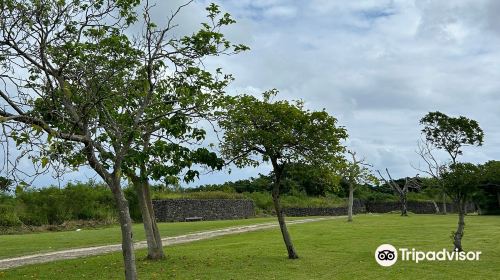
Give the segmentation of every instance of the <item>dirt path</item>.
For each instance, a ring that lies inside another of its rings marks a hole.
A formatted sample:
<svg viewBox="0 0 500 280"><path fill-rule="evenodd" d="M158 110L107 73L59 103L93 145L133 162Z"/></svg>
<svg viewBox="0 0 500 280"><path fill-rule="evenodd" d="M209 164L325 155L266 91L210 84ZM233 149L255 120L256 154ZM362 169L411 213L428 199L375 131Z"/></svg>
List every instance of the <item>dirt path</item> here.
<svg viewBox="0 0 500 280"><path fill-rule="evenodd" d="M50 262L58 260L72 259L89 256L99 255L119 251L121 250L121 244L113 244L115 245L110 245L73 249L51 252L4 259L0 259L0 270L8 269L26 265ZM259 224L244 226L225 228L216 230L206 231L171 237L162 238L164 246L185 243L227 235L255 231L265 229L274 228L279 226L277 222L268 222ZM287 222L287 225L299 224L332 219L344 218L346 216L336 216L334 217L329 217L302 219ZM147 244L145 240L135 243L135 249L140 249L147 248Z"/></svg>

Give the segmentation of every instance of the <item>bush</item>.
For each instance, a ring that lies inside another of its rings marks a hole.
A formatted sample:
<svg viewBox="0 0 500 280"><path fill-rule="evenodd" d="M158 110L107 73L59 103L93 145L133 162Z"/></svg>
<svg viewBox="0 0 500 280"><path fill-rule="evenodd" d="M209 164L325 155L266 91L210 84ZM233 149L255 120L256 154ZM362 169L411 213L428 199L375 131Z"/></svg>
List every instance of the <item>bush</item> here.
<svg viewBox="0 0 500 280"><path fill-rule="evenodd" d="M114 201L111 191L105 185L96 184L92 182L86 183L68 184L65 188L61 189L53 186L41 189L29 189L17 193L15 200L15 210L21 222L27 225L37 226L46 225L59 225L67 221L74 220L93 220L107 222L116 221L116 213Z"/></svg>
<svg viewBox="0 0 500 280"><path fill-rule="evenodd" d="M253 200L256 208L264 210L264 212L272 212L274 209L274 207L271 194L267 192L254 192L250 193L244 193L244 196L248 199L249 199Z"/></svg>
<svg viewBox="0 0 500 280"><path fill-rule="evenodd" d="M297 193L293 195L281 195L281 203L282 207L286 208L291 207L341 207L346 205L346 201L344 198L340 198L334 195L330 195L325 197L321 196L316 197L312 197L302 194ZM274 212L274 206L271 193L266 192L255 192L251 193L244 193L245 197L254 201L256 208L268 213Z"/></svg>
<svg viewBox="0 0 500 280"><path fill-rule="evenodd" d="M127 200L129 204L129 209L132 220L138 222L142 222L142 216L139 205L139 201L135 190L133 186L128 186L128 187L124 189L124 193Z"/></svg>
<svg viewBox="0 0 500 280"><path fill-rule="evenodd" d="M91 183L83 183L69 184L62 190L63 200L65 200L65 207L70 214L72 219L85 220L89 220L93 219L100 220L101 217L109 217L109 215L116 215L116 210L114 210L114 202L111 191L104 185L96 184Z"/></svg>
<svg viewBox="0 0 500 280"><path fill-rule="evenodd" d="M0 205L0 226L4 227L8 227L17 226L21 225L21 222L15 211L15 208L11 206L5 205Z"/></svg>
<svg viewBox="0 0 500 280"><path fill-rule="evenodd" d="M197 191L195 192L176 193L168 192L156 192L152 194L152 199L244 199L245 197L243 194L231 192L217 191Z"/></svg>

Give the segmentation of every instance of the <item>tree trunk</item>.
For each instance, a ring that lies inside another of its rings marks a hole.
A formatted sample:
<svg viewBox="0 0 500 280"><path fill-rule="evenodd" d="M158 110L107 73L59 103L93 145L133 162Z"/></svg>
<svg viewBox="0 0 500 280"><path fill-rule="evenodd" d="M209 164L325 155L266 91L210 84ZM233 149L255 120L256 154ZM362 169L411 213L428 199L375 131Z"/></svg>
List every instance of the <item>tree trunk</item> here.
<svg viewBox="0 0 500 280"><path fill-rule="evenodd" d="M272 196L275 209L283 239L288 253L288 258L291 259L296 259L299 257L298 256L295 250L287 228L283 211L280 204L279 184L279 180L275 185L272 192Z"/></svg>
<svg viewBox="0 0 500 280"><path fill-rule="evenodd" d="M454 234L454 249L459 252L463 251L461 242L463 237L465 224L464 220L465 216L465 207L464 202L459 202L457 204L459 215L458 225L457 230Z"/></svg>
<svg viewBox="0 0 500 280"><path fill-rule="evenodd" d="M160 249L161 247L161 253L164 258L163 247L160 232L157 224L153 206L150 191L149 183L148 182L145 189L144 187L144 191L147 205L150 217L151 217L152 223L153 234L156 241L157 247L158 245Z"/></svg>
<svg viewBox="0 0 500 280"><path fill-rule="evenodd" d="M349 191L348 208L348 222L352 222L353 210L354 189L352 185L353 184L349 184Z"/></svg>
<svg viewBox="0 0 500 280"><path fill-rule="evenodd" d="M130 216L128 202L125 197L123 191L120 186L120 178L115 178L113 183L111 187L114 199L116 203L117 207L119 211L119 219L121 228L122 240L122 252L124 260L125 272L125 280L133 280L137 279L137 273L135 263L135 256L133 243L132 222Z"/></svg>
<svg viewBox="0 0 500 280"><path fill-rule="evenodd" d="M401 206L401 216L408 216L407 211L407 198L406 194L402 194L401 196L400 194Z"/></svg>
<svg viewBox="0 0 500 280"><path fill-rule="evenodd" d="M447 214L446 196L446 195L444 192L442 196L442 201L443 209L442 214L445 215Z"/></svg>
<svg viewBox="0 0 500 280"><path fill-rule="evenodd" d="M136 181L134 183L134 187L137 195L145 232L148 248L148 253L147 258L149 259L156 260L163 259L164 255L161 237L158 230L157 225L155 218L151 200L149 194L149 186L148 182Z"/></svg>
<svg viewBox="0 0 500 280"><path fill-rule="evenodd" d="M432 200L432 202L435 208L435 212L436 214L440 214L440 211L438 206L436 202L437 201Z"/></svg>

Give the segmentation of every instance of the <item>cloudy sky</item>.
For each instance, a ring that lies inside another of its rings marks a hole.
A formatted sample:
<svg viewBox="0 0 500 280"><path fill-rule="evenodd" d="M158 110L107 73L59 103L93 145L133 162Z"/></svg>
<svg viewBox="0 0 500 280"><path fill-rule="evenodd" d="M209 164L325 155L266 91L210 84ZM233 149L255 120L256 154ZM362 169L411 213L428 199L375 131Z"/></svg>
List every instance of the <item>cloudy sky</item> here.
<svg viewBox="0 0 500 280"><path fill-rule="evenodd" d="M216 2L236 19L237 23L225 32L232 41L249 45L252 51L235 56L219 57L208 61L208 67L222 67L226 72L233 73L236 79L227 92L257 94L271 88L278 88L282 99L303 99L309 109L325 109L339 119L339 124L345 126L349 133L348 147L355 150L378 169L389 168L395 177L411 176L417 173L409 164L418 165L419 161L415 152L420 134L419 119L428 112L438 110L452 116L463 115L478 121L485 132L485 144L479 148L466 148L461 161L481 162L500 158L500 21L500 1L491 0L417 1L355 1L311 0L307 1L273 0L229 0ZM196 1L178 15L179 33L193 31L203 19L208 1ZM269 171L267 166L257 169L251 168L203 175L195 184L212 183L245 178ZM160 1L154 9L154 17L160 23L181 1ZM66 180L85 180L93 175L87 172L66 175ZM47 176L36 181L43 183L51 182Z"/></svg>

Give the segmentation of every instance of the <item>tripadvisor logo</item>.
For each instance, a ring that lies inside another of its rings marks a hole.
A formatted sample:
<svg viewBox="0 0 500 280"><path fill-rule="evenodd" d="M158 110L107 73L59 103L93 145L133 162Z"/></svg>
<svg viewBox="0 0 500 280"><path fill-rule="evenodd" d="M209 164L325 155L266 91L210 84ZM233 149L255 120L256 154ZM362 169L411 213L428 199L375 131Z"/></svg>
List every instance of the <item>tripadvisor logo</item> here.
<svg viewBox="0 0 500 280"><path fill-rule="evenodd" d="M460 252L456 251L448 251L445 249L438 251L419 251L414 248L410 249L406 248L399 248L399 251L393 246L389 244L381 244L375 251L375 259L379 265L386 267L394 265L397 261L399 256L401 261L411 261L418 263L421 261L475 261L479 260L482 252L478 251Z"/></svg>

